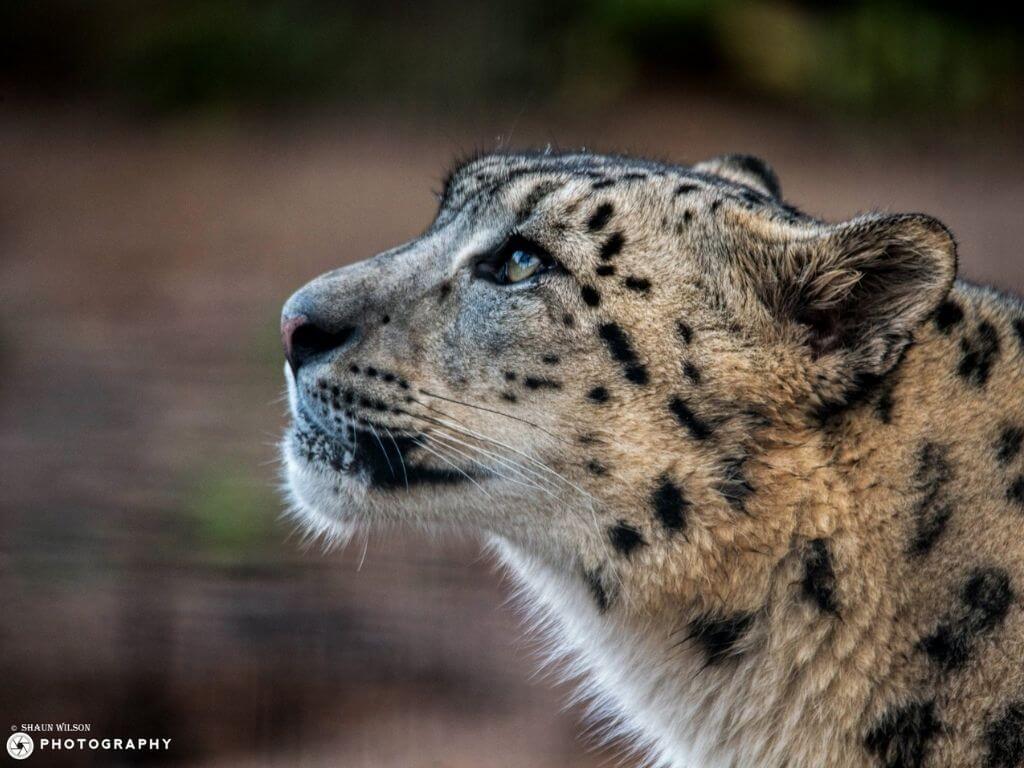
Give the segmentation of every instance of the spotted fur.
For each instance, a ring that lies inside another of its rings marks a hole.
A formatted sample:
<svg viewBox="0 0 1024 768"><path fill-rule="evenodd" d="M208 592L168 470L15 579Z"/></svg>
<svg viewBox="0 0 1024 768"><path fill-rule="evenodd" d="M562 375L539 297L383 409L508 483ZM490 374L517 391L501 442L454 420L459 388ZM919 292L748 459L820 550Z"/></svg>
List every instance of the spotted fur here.
<svg viewBox="0 0 1024 768"><path fill-rule="evenodd" d="M283 444L294 515L310 530L338 543L375 524L408 523L475 532L487 538L523 590L524 604L572 660L599 714L656 764L677 768L1024 768L1024 306L1014 298L956 281L956 243L942 223L922 214L866 214L830 225L784 202L775 172L757 158L733 154L688 166L582 153L491 154L469 160L449 174L435 222L415 241L316 279L289 299L283 318L292 424ZM517 284L504 283L500 266L509 245L537 256L537 271Z"/></svg>

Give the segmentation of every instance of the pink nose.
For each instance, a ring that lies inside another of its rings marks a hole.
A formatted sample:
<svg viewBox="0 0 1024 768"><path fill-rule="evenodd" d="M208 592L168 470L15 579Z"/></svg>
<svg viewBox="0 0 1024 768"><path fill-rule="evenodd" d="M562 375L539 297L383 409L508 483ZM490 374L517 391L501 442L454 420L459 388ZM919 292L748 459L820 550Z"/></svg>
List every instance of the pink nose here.
<svg viewBox="0 0 1024 768"><path fill-rule="evenodd" d="M332 327L326 322L321 324L304 314L286 315L282 317L281 334L285 356L294 374L297 374L302 366L316 359L326 360L329 353L343 348L357 337L357 328L353 326Z"/></svg>
<svg viewBox="0 0 1024 768"><path fill-rule="evenodd" d="M297 315L295 316L282 318L281 327L281 338L285 356L294 373L299 368L295 360L294 351L294 337L297 330L308 322L306 315Z"/></svg>

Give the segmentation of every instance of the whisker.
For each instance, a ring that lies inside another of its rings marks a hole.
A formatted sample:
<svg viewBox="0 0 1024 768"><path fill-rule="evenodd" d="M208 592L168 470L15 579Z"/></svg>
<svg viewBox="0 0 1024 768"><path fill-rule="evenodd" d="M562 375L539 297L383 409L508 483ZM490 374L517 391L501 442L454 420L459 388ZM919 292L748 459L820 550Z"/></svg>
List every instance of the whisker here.
<svg viewBox="0 0 1024 768"><path fill-rule="evenodd" d="M399 459L403 474L405 486L407 491L409 490L407 470L403 454L398 445L391 430L386 427L382 427L385 431L394 446Z"/></svg>
<svg viewBox="0 0 1024 768"><path fill-rule="evenodd" d="M465 477L477 487L487 498L493 498L474 478L453 462L428 446L423 442L415 438L411 438L412 442L428 452L435 456L449 465Z"/></svg>
<svg viewBox="0 0 1024 768"><path fill-rule="evenodd" d="M420 388L418 392L425 395L466 407L472 408L508 418L532 427L541 431L553 438L562 442L569 442L558 436L539 425L517 416L484 406L473 404L437 394Z"/></svg>

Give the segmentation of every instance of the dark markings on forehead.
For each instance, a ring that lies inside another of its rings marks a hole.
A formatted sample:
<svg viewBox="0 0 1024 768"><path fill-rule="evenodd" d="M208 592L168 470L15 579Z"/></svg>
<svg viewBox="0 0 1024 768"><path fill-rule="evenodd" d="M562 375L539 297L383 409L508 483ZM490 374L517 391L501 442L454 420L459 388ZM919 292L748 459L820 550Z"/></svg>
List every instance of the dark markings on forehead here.
<svg viewBox="0 0 1024 768"><path fill-rule="evenodd" d="M575 324L575 320L573 316L569 313L565 313L562 317L563 324L567 327L573 327Z"/></svg>
<svg viewBox="0 0 1024 768"><path fill-rule="evenodd" d="M930 552L947 527L952 514L952 504L947 489L953 478L953 472L946 446L929 441L924 443L918 451L917 465L913 479L914 489L921 495L914 508L915 530L909 546L909 555L919 557Z"/></svg>
<svg viewBox="0 0 1024 768"><path fill-rule="evenodd" d="M1015 459L1021 451L1022 443L1024 443L1024 429L1019 426L1010 426L1008 425L1003 427L997 440L995 446L997 459L998 463L1005 466Z"/></svg>
<svg viewBox="0 0 1024 768"><path fill-rule="evenodd" d="M989 321L982 321L978 325L975 335L971 338L964 338L960 341L962 356L958 368L958 374L967 381L975 386L980 388L986 385L990 375L992 367L999 357L1000 341L997 329Z"/></svg>
<svg viewBox="0 0 1024 768"><path fill-rule="evenodd" d="M635 292L646 294L650 291L651 285L649 279L633 276L627 276L623 282L626 288Z"/></svg>
<svg viewBox="0 0 1024 768"><path fill-rule="evenodd" d="M556 190L560 188L559 184L553 181L544 181L535 185L532 189L525 197L520 204L516 216L516 221L517 225L521 225L529 219L533 214L535 207L546 197Z"/></svg>
<svg viewBox="0 0 1024 768"><path fill-rule="evenodd" d="M594 182L592 185L592 189L597 190L607 188L615 185L615 179L606 178Z"/></svg>
<svg viewBox="0 0 1024 768"><path fill-rule="evenodd" d="M629 181L630 180L643 180L648 178L648 174L639 172L627 172L620 177L621 179Z"/></svg>
<svg viewBox="0 0 1024 768"><path fill-rule="evenodd" d="M677 186L674 192L675 195L683 195L699 191L704 188L698 184L688 183L684 183Z"/></svg>
<svg viewBox="0 0 1024 768"><path fill-rule="evenodd" d="M683 368L684 375L695 385L699 385L702 379L700 370L690 361L684 361Z"/></svg>
<svg viewBox="0 0 1024 768"><path fill-rule="evenodd" d="M684 344L689 345L693 339L693 332L690 326L686 323L680 320L677 324L677 331Z"/></svg>
<svg viewBox="0 0 1024 768"><path fill-rule="evenodd" d="M601 230L606 226L614 212L614 208L612 204L606 202L599 205L591 216L587 223L587 229L591 232L596 232Z"/></svg>
<svg viewBox="0 0 1024 768"><path fill-rule="evenodd" d="M738 612L729 615L705 614L692 621L689 626L689 634L687 639L692 639L704 651L706 658L706 666L717 666L739 655L737 647L752 626L754 618L752 614L744 612Z"/></svg>
<svg viewBox="0 0 1024 768"><path fill-rule="evenodd" d="M613 232L607 239L601 247L598 255L601 260L609 260L621 252L625 242L625 238L621 232Z"/></svg>
<svg viewBox="0 0 1024 768"><path fill-rule="evenodd" d="M609 398L609 391L603 386L596 386L588 392L587 397L592 401L598 403L605 403Z"/></svg>
<svg viewBox="0 0 1024 768"><path fill-rule="evenodd" d="M1024 507L1024 475L1018 475L1013 481L1007 490L1007 499L1011 502L1019 506Z"/></svg>
<svg viewBox="0 0 1024 768"><path fill-rule="evenodd" d="M595 307L599 306L601 299L600 293L592 286L588 285L583 285L581 288L581 295L584 301L588 306Z"/></svg>
<svg viewBox="0 0 1024 768"><path fill-rule="evenodd" d="M601 325L599 329L599 335L606 345L611 355L622 366L625 378L636 385L646 385L649 379L646 367L639 359L628 335L618 324L609 322Z"/></svg>
<svg viewBox="0 0 1024 768"><path fill-rule="evenodd" d="M745 472L746 455L727 457L722 463L722 477L716 484L716 488L731 507L741 512L746 512L746 500L754 493L754 489L747 478Z"/></svg>
<svg viewBox="0 0 1024 768"><path fill-rule="evenodd" d="M943 302L936 309L934 315L934 322L937 329L944 334L948 335L953 327L963 319L963 311L959 304L951 299Z"/></svg>
<svg viewBox="0 0 1024 768"><path fill-rule="evenodd" d="M669 404L669 409L673 414L682 426L684 426L695 439L700 440L704 440L710 437L712 433L711 428L691 410L684 400L678 397L674 397Z"/></svg>
<svg viewBox="0 0 1024 768"><path fill-rule="evenodd" d="M816 539L809 542L804 559L804 572L801 584L803 594L822 611L834 615L839 615L839 605L836 593L836 580L831 549L828 541L824 539Z"/></svg>
<svg viewBox="0 0 1024 768"><path fill-rule="evenodd" d="M631 556L638 548L645 546L646 542L639 530L629 523L620 519L615 525L609 527L608 532L609 541L614 549L620 554L627 557Z"/></svg>
<svg viewBox="0 0 1024 768"><path fill-rule="evenodd" d="M936 628L934 632L921 640L919 646L935 664L945 671L951 671L963 667L970 657L979 637L992 631L1003 623L1015 597L1008 573L1000 567L978 568L971 573L961 589L960 598L962 605L950 613L949 617Z"/></svg>
<svg viewBox="0 0 1024 768"><path fill-rule="evenodd" d="M1012 702L999 710L992 721L986 725L984 735L986 752L984 768L1019 768L1024 765L1024 698Z"/></svg>
<svg viewBox="0 0 1024 768"><path fill-rule="evenodd" d="M537 390L540 389L551 389L555 390L563 388L561 382L544 377L532 376L525 376L522 383L529 389Z"/></svg>
<svg viewBox="0 0 1024 768"><path fill-rule="evenodd" d="M925 702L915 702L887 711L865 736L865 748L877 757L884 768L922 768L931 749L932 742L943 726L935 714L935 702L930 700Z"/></svg>
<svg viewBox="0 0 1024 768"><path fill-rule="evenodd" d="M600 264L595 269L595 274L602 277L614 276L616 270L614 265L608 264Z"/></svg>
<svg viewBox="0 0 1024 768"><path fill-rule="evenodd" d="M681 488L677 485L666 475L663 475L657 480L657 485L651 497L651 503L655 516L665 530L672 532L679 532L685 530L687 523L687 510L690 505Z"/></svg>
<svg viewBox="0 0 1024 768"><path fill-rule="evenodd" d="M713 213L717 212L721 206L723 201L721 199L717 199L713 201L710 207L710 211Z"/></svg>

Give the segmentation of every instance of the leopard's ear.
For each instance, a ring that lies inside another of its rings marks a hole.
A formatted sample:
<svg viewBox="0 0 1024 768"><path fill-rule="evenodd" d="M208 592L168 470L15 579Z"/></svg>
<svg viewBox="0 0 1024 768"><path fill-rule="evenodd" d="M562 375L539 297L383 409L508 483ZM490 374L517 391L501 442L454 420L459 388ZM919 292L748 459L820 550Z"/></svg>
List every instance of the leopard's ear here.
<svg viewBox="0 0 1024 768"><path fill-rule="evenodd" d="M755 156L743 154L729 154L716 157L699 163L692 167L697 171L717 175L732 181L752 188L777 200L781 200L781 188L776 174L765 161Z"/></svg>
<svg viewBox="0 0 1024 768"><path fill-rule="evenodd" d="M950 231L938 220L922 214L866 215L823 230L815 237L795 240L784 245L774 266L776 274L762 284L762 298L782 322L795 324L815 359L831 355L852 375L880 376L895 366L917 328L935 311L952 287L957 267L956 244Z"/></svg>

